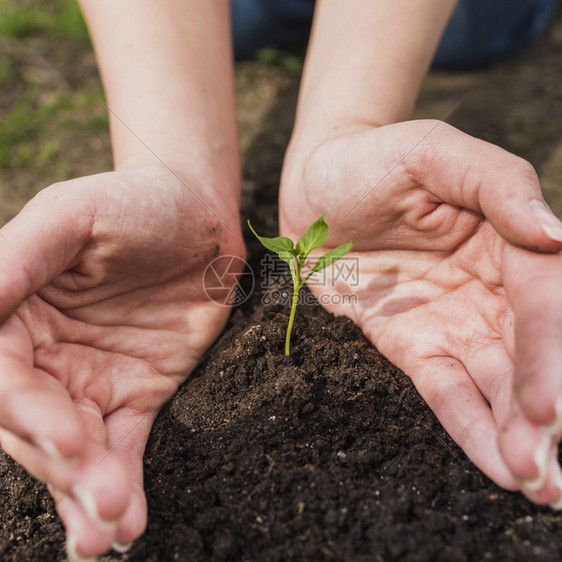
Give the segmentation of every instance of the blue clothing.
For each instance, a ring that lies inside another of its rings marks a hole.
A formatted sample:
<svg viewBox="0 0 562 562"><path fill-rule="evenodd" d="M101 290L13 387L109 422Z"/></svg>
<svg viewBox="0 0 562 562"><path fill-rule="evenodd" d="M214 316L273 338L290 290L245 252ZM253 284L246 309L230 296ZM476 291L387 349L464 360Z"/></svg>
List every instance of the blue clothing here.
<svg viewBox="0 0 562 562"><path fill-rule="evenodd" d="M460 0L444 33L434 59L434 66L442 68L472 68L486 66L514 52L536 37L543 31L555 9L558 0ZM268 47L286 48L305 42L309 34L315 0L231 0L234 46L236 58L248 58L259 48Z"/></svg>
<svg viewBox="0 0 562 562"><path fill-rule="evenodd" d="M461 0L451 18L442 38L434 59L434 66L444 68L470 68L487 66L516 51L537 37L545 28L556 7L557 0Z"/></svg>

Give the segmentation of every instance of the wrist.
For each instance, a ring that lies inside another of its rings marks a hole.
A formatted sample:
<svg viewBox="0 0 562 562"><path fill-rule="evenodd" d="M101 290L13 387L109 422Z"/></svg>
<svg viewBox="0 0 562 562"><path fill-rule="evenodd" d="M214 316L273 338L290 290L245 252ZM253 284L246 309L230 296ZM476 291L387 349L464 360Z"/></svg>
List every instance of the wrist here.
<svg viewBox="0 0 562 562"><path fill-rule="evenodd" d="M296 121L284 161L290 165L296 159L301 160L305 160L317 149L328 142L360 133L369 130L373 130L382 127L383 124L366 120L348 120L331 118L333 119L322 120L322 126L314 125L312 121Z"/></svg>
<svg viewBox="0 0 562 562"><path fill-rule="evenodd" d="M139 103L140 107L122 109L120 113L110 111L110 124L115 168L134 167L160 163L179 170L192 171L200 176L206 174L226 176L230 178L237 178L240 174L239 151L236 126L232 111L225 115L213 112L212 107L201 106L194 102L192 106L188 101L179 106L162 102L167 108L157 112L144 110L142 106L158 106L157 95Z"/></svg>
<svg viewBox="0 0 562 562"><path fill-rule="evenodd" d="M170 182L179 182L186 189L191 192L207 206L215 208L215 204L220 203L222 208L233 209L233 217L238 217L240 204L241 182L239 173L234 173L224 165L206 165L202 162L191 162L174 154L167 154L165 158L159 159L155 157L146 158L144 154L132 154L115 167L115 172L138 172L142 174L153 174L164 179L168 177ZM158 191L158 182L154 181L154 189Z"/></svg>

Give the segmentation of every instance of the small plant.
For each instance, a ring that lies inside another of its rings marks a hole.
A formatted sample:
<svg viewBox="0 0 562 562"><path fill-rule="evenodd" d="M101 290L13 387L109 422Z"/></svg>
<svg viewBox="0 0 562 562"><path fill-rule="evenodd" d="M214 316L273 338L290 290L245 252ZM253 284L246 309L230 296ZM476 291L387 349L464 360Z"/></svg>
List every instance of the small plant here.
<svg viewBox="0 0 562 562"><path fill-rule="evenodd" d="M353 241L330 250L318 258L311 269L304 278L301 278L304 266L311 252L325 244L329 233L329 228L324 219L325 213L308 228L307 232L295 244L291 239L284 237L267 238L259 236L248 221L248 225L261 244L267 249L277 254L279 258L288 264L293 282L293 293L291 310L285 340L285 355L290 355L290 341L300 290L309 278L315 273L328 267L336 262L353 248Z"/></svg>

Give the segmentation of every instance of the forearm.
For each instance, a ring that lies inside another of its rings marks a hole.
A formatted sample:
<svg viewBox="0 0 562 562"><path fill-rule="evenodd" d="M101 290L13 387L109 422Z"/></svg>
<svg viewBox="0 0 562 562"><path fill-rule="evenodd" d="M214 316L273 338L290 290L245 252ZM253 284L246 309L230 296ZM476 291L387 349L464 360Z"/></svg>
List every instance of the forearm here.
<svg viewBox="0 0 562 562"><path fill-rule="evenodd" d="M457 0L347 0L343 2L336 0L318 0L301 89L294 136L319 134L324 135L351 124L383 125L407 119L412 111L421 83L428 69L442 33L455 5Z"/></svg>
<svg viewBox="0 0 562 562"><path fill-rule="evenodd" d="M92 35L109 106L111 131L116 169L160 161L176 169L189 168L191 173L222 175L226 181L238 183L239 169L228 0L80 0Z"/></svg>

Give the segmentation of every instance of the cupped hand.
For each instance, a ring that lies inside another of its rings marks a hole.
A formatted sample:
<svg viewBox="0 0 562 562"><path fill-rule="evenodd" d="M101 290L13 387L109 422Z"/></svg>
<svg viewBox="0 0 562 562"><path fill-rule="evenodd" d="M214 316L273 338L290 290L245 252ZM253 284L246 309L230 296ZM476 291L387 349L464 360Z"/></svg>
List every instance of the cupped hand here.
<svg viewBox="0 0 562 562"><path fill-rule="evenodd" d="M208 299L202 284L206 264L219 255L243 256L236 197L221 193L222 186L206 185L157 166L102 174L56 184L40 192L16 217L0 230L0 438L2 447L31 473L48 484L66 528L70 558L94 556L113 547L119 551L143 532L146 522L146 502L143 490L142 458L148 434L160 407L218 336L226 322L230 309Z"/></svg>
<svg viewBox="0 0 562 562"><path fill-rule="evenodd" d="M306 146L303 142L293 141L286 158L280 202L281 234L298 238L323 212L331 229L328 248L353 240L354 250L347 259L357 258L358 276L356 284L330 270L325 282L308 284L321 303L332 312L348 316L359 324L368 339L410 378L448 432L479 468L503 488L520 489L533 501L562 509L562 475L557 460L557 444L562 433L562 318L562 225L545 205L536 174L528 163L497 147L464 134L440 121L415 121L375 128L364 125L335 132L331 139Z"/></svg>

